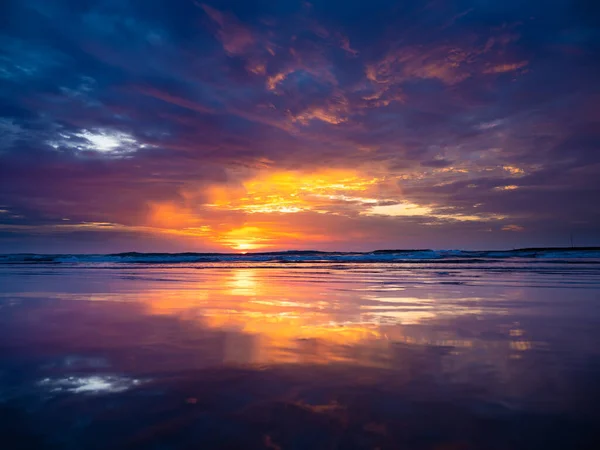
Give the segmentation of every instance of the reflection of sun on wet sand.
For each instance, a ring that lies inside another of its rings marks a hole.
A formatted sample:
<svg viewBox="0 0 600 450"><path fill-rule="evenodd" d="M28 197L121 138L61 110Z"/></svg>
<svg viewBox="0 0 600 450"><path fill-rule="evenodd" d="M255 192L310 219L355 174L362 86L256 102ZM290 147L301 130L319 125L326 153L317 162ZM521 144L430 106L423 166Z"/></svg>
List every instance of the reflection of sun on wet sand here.
<svg viewBox="0 0 600 450"><path fill-rule="evenodd" d="M280 271L262 271L250 268L238 268L234 270L214 271L212 282L201 285L202 291L192 284L181 289L170 291L148 291L144 301L151 314L175 315L196 321L199 325L224 333L223 357L226 362L249 363L317 363L348 362L379 366L389 364L396 343L431 344L429 337L407 336L404 332L404 326L436 318L434 300L399 296L393 291L386 292L386 297L364 293L361 303L344 301L349 288L342 283L332 292L329 285L327 296L323 296L324 286L317 282L304 282L296 288L293 280ZM452 345L461 345L455 340Z"/></svg>
<svg viewBox="0 0 600 450"><path fill-rule="evenodd" d="M209 328L221 330L226 333L226 358L237 361L261 363L271 362L318 361L326 362L337 359L332 346L346 346L365 341L379 340L383 338L376 323L361 322L360 309L352 320L340 320L338 307L320 299L322 287L317 284L310 293L304 288L299 292L290 287L286 280L273 277L258 276L255 269L237 269L221 276L217 283L221 289L198 292L193 289L170 292L161 291L149 292L144 302L152 314L171 314L193 317Z"/></svg>
<svg viewBox="0 0 600 450"><path fill-rule="evenodd" d="M521 325L506 325L506 308L512 306L502 297L483 298L483 291L466 288L437 290L430 273L424 271L408 272L404 270L372 273L363 268L358 272L317 267L303 268L217 267L198 270L177 271L178 282L173 284L162 282L139 284L139 290L120 295L120 299L140 303L148 314L155 316L169 316L185 323L192 349L196 348L198 366L208 366L216 364L267 366L271 364L324 365L336 363L375 368L391 369L406 376L425 370L456 374L457 379L467 378L473 382L467 368L476 365L492 367L501 379L508 380L517 376L511 361L525 360L544 344L531 341ZM505 328L501 334L486 336L489 331L485 328L474 333L480 326L477 317L482 314L489 318L496 315ZM526 306L524 291L511 289L506 295L517 300L520 306ZM465 326L458 330L455 324L460 317L464 317ZM200 343L193 336L203 336ZM460 330L471 330L466 335Z"/></svg>

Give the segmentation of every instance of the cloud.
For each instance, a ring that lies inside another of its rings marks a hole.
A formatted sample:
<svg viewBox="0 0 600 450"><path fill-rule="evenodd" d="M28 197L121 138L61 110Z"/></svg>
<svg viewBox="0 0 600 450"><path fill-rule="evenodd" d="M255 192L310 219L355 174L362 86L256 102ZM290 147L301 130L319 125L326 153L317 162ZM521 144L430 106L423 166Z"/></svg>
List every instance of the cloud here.
<svg viewBox="0 0 600 450"><path fill-rule="evenodd" d="M553 245L570 229L582 236L582 243L597 244L600 214L593 206L600 192L599 125L595 26L577 4L565 9L553 3L541 14L530 5L516 2L470 5L447 2L425 7L419 2L342 3L336 0L308 6L217 1L206 4L191 2L112 2L85 6L66 1L27 0L13 4L14 15L0 38L0 211L0 241L16 249L46 245L40 236L58 235L61 245L97 251L104 238L113 250L119 247L197 249L315 247L339 248L381 246L505 246L507 235L502 228L516 226L532 245ZM57 35L56 24L69 23Z"/></svg>
<svg viewBox="0 0 600 450"><path fill-rule="evenodd" d="M344 36L340 36L340 47L349 54L353 56L358 56L359 52L351 47L350 42L348 38Z"/></svg>
<svg viewBox="0 0 600 450"><path fill-rule="evenodd" d="M203 113L213 113L214 111L210 108L188 98L184 98L157 88L149 86L141 86L136 88L140 93L180 107Z"/></svg>
<svg viewBox="0 0 600 450"><path fill-rule="evenodd" d="M511 225L506 225L502 227L502 231L506 231L519 232L525 231L525 228L521 226L513 224L509 224Z"/></svg>
<svg viewBox="0 0 600 450"><path fill-rule="evenodd" d="M227 53L231 55L242 54L254 44L255 39L251 31L240 23L233 15L224 13L206 4L202 4L201 7L212 20L218 24L219 28L217 35Z"/></svg>
<svg viewBox="0 0 600 450"><path fill-rule="evenodd" d="M501 73L512 72L522 68L528 65L528 61L520 61L522 62L503 64L495 65L484 69L484 73L493 74L497 73Z"/></svg>

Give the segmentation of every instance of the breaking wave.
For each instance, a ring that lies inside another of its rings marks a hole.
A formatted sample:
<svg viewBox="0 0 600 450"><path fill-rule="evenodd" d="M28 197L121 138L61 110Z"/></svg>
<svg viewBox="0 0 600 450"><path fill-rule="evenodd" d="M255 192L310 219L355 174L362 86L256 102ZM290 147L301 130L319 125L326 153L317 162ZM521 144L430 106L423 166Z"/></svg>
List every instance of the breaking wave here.
<svg viewBox="0 0 600 450"><path fill-rule="evenodd" d="M135 252L112 254L8 254L0 255L0 264L59 264L96 263L155 264L241 262L355 262L428 262L442 261L449 262L474 262L513 259L538 259L548 262L581 259L600 259L600 247L589 247L585 248L535 248L504 251L431 250L380 250L369 252L342 252L296 251L249 253L245 254L233 253L139 253Z"/></svg>

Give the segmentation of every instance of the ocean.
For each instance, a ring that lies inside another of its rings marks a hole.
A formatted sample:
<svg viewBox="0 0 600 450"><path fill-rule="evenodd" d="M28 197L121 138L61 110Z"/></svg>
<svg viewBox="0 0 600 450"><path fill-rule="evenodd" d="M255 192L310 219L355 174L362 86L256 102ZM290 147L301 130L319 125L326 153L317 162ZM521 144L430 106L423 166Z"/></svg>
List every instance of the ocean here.
<svg viewBox="0 0 600 450"><path fill-rule="evenodd" d="M529 249L504 252L394 250L365 253L277 252L254 254L154 254L128 253L112 255L0 255L0 449L318 449L600 449L600 249Z"/></svg>

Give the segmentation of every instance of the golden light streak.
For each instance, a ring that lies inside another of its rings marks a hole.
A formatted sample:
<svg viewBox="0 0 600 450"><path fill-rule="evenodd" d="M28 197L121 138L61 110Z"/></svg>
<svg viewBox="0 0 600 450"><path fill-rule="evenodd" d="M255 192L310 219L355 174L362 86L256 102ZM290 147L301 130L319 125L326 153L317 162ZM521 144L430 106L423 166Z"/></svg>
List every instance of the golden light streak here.
<svg viewBox="0 0 600 450"><path fill-rule="evenodd" d="M343 170L339 169L308 173L292 171L284 171L261 174L256 177L244 182L241 187L215 187L209 191L211 200L208 206L219 209L237 210L249 213L294 213L304 211L328 211L327 207L332 199L346 198L351 201L359 197L370 188L383 181L383 178L361 176L357 171Z"/></svg>
<svg viewBox="0 0 600 450"><path fill-rule="evenodd" d="M398 204L373 206L361 214L368 215L377 215L397 217L405 217L418 216L429 217L445 221L474 222L488 220L501 220L506 218L505 216L495 215L474 215L455 213L457 214L445 213L436 213L433 208L408 202L403 202Z"/></svg>
<svg viewBox="0 0 600 450"><path fill-rule="evenodd" d="M402 203L389 205L380 205L371 207L368 211L369 214L376 215L399 216L424 216L432 214L432 209L428 207L424 207L413 203L406 202Z"/></svg>

